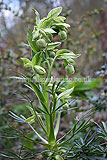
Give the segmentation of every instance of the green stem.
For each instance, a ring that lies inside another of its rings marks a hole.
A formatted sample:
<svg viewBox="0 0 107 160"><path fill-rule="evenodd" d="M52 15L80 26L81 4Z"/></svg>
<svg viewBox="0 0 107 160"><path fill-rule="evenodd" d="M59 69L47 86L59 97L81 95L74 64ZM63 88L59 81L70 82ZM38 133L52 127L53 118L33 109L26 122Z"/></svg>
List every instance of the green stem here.
<svg viewBox="0 0 107 160"><path fill-rule="evenodd" d="M43 86L44 93L47 101L47 108L49 112L49 106L48 99L47 86L49 84L51 76L51 71L56 58L58 57L56 56L55 56L51 65L52 66L48 65L49 69L49 70L46 82L45 83ZM48 136L49 136L50 130L50 119L49 115L46 115L45 119L46 117L46 123Z"/></svg>
<svg viewBox="0 0 107 160"><path fill-rule="evenodd" d="M46 82L45 83L46 87L48 85L50 81L52 68L57 57L58 56L55 56L49 69L49 70Z"/></svg>
<svg viewBox="0 0 107 160"><path fill-rule="evenodd" d="M49 113L49 102L48 97L47 86L45 85L45 81L43 81L42 86L43 95L44 95L47 105L46 103L46 106ZM48 137L49 136L50 126L49 122L50 120L49 115L45 115L47 114L44 115L46 120L47 134L46 136ZM43 77L44 79L44 76Z"/></svg>
<svg viewBox="0 0 107 160"><path fill-rule="evenodd" d="M55 139L57 135L59 130L60 120L61 112L58 112L58 114L56 126L54 131L55 137Z"/></svg>

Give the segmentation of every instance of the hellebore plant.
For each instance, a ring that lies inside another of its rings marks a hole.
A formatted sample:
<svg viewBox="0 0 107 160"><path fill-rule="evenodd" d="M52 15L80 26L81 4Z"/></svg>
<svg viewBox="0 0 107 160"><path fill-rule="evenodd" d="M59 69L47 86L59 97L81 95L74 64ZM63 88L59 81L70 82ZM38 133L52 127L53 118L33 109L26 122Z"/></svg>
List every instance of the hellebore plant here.
<svg viewBox="0 0 107 160"><path fill-rule="evenodd" d="M12 78L20 79L24 80L27 84L26 85L30 90L34 92L37 97L40 104L39 108L33 105L33 100L27 99L29 103L27 107L33 115L27 118L21 115L19 117L10 111L10 115L21 122L27 123L29 126L35 133L41 141L36 141L36 142L48 148L49 157L59 160L63 160L64 158L63 154L66 150L62 149L61 146L66 140L66 143L69 139L64 140L65 137L72 132L71 137L78 133L79 131L87 125L87 122L80 124L76 129L76 125L63 136L59 139L56 138L59 130L60 123L61 111L69 107L69 103L68 99L70 98L74 88L73 87L68 89L62 87L61 81L57 82L52 82L52 69L56 59L64 60L61 62L64 64L65 68L69 67L72 73L74 73L74 69L73 64L75 63L74 59L80 56L79 54L74 54L71 50L63 49L59 50L57 47L61 44L62 41L66 40L67 36L67 30L70 25L64 22L66 18L61 16L59 16L63 8L60 7L53 9L48 13L47 17L41 19L39 14L34 8L33 10L36 15L36 24L33 30L29 30L27 38L30 46L32 50L32 58L30 59L25 58L21 58L24 64L24 67L31 70L32 76L26 76L20 73L21 77L14 77ZM43 131L44 135L40 135L36 129L36 123L38 123ZM54 42L54 36L58 36L60 42Z"/></svg>

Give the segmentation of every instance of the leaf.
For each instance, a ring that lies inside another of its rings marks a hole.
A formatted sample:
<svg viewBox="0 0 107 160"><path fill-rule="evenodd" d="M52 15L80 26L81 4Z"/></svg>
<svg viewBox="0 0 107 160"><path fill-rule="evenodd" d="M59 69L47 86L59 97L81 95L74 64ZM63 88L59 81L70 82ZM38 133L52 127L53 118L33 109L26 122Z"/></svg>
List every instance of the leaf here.
<svg viewBox="0 0 107 160"><path fill-rule="evenodd" d="M54 50L53 49L61 44L61 42L51 42L53 43L48 43L48 48L46 49L50 50Z"/></svg>
<svg viewBox="0 0 107 160"><path fill-rule="evenodd" d="M10 111L9 110L9 115L13 118L22 123L24 123L25 119L26 118L22 118L18 116L14 113Z"/></svg>
<svg viewBox="0 0 107 160"><path fill-rule="evenodd" d="M65 53L58 55L58 59L65 59L69 61L69 59L76 58L80 56L80 54L75 54L72 52L68 53Z"/></svg>
<svg viewBox="0 0 107 160"><path fill-rule="evenodd" d="M55 26L59 26L66 27L66 28L70 27L70 25L66 23L54 23Z"/></svg>
<svg viewBox="0 0 107 160"><path fill-rule="evenodd" d="M48 40L50 43L50 39L49 38L43 29L40 29L40 31L44 38Z"/></svg>
<svg viewBox="0 0 107 160"><path fill-rule="evenodd" d="M35 110L39 113L42 113L47 114L47 112L46 112L40 108L38 107L37 106Z"/></svg>
<svg viewBox="0 0 107 160"><path fill-rule="evenodd" d="M31 9L35 12L36 16L36 24L39 25L40 20L40 16L37 10L35 9Z"/></svg>
<svg viewBox="0 0 107 160"><path fill-rule="evenodd" d="M57 33L51 28L48 28L44 29L45 32L50 33Z"/></svg>
<svg viewBox="0 0 107 160"><path fill-rule="evenodd" d="M46 144L48 144L47 140L46 140L34 129L30 123L28 123L29 125L38 137Z"/></svg>
<svg viewBox="0 0 107 160"><path fill-rule="evenodd" d="M25 58L21 58L21 60L25 63L23 64L31 63L31 61L29 59Z"/></svg>
<svg viewBox="0 0 107 160"><path fill-rule="evenodd" d="M53 20L50 16L50 18L44 18L40 20L39 28L40 27L42 29L51 27L51 24Z"/></svg>
<svg viewBox="0 0 107 160"><path fill-rule="evenodd" d="M41 105L43 103L46 107L46 103L47 104L45 99L42 93L37 85L32 82L28 82L31 86L35 92L37 96L40 101Z"/></svg>
<svg viewBox="0 0 107 160"><path fill-rule="evenodd" d="M21 59L24 63L24 66L27 68L31 68L32 66L31 61L29 59L25 58L21 58Z"/></svg>
<svg viewBox="0 0 107 160"><path fill-rule="evenodd" d="M50 17L54 19L61 13L62 9L62 7L58 7L53 9L48 13L48 17L47 15L48 19Z"/></svg>
<svg viewBox="0 0 107 160"><path fill-rule="evenodd" d="M107 133L107 124L106 126L105 122L102 122L104 128Z"/></svg>
<svg viewBox="0 0 107 160"><path fill-rule="evenodd" d="M0 152L0 156L5 157L11 159L13 159L16 158L9 155L6 153Z"/></svg>
<svg viewBox="0 0 107 160"><path fill-rule="evenodd" d="M35 53L37 53L39 50L36 44L36 41L31 40L33 39L33 35L32 30L29 30L28 32L27 39L30 46Z"/></svg>
<svg viewBox="0 0 107 160"><path fill-rule="evenodd" d="M73 92L74 88L75 87L68 89L63 92L62 93L58 95L58 99L62 99L69 98L70 94Z"/></svg>
<svg viewBox="0 0 107 160"><path fill-rule="evenodd" d="M65 22L63 21L67 18L60 16L59 16L53 20L56 22Z"/></svg>
<svg viewBox="0 0 107 160"><path fill-rule="evenodd" d="M22 77L12 76L8 78L14 79L25 80L27 78Z"/></svg>
<svg viewBox="0 0 107 160"><path fill-rule="evenodd" d="M30 117L25 120L25 122L28 122L26 123L30 122L35 119L35 115L34 115Z"/></svg>
<svg viewBox="0 0 107 160"><path fill-rule="evenodd" d="M32 61L32 66L39 65L40 65L41 59L40 54L38 53L34 55Z"/></svg>
<svg viewBox="0 0 107 160"><path fill-rule="evenodd" d="M64 103L60 105L60 106L55 109L55 111L59 110L60 108L66 104L66 102L64 102Z"/></svg>
<svg viewBox="0 0 107 160"><path fill-rule="evenodd" d="M72 51L65 49L60 49L62 50L58 50L56 53L56 55L60 55L64 53L70 53Z"/></svg>
<svg viewBox="0 0 107 160"><path fill-rule="evenodd" d="M33 41L39 37L39 30L35 31L32 32L33 36L32 41Z"/></svg>
<svg viewBox="0 0 107 160"><path fill-rule="evenodd" d="M32 115L34 115L35 114L33 108L27 105L26 107L28 108Z"/></svg>

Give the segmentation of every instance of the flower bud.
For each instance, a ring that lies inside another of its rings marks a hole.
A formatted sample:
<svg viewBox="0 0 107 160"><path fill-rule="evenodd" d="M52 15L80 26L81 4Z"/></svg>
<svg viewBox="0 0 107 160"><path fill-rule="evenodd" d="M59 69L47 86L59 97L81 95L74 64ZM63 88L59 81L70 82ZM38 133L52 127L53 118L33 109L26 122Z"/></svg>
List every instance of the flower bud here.
<svg viewBox="0 0 107 160"><path fill-rule="evenodd" d="M32 66L32 64L31 63L27 63L23 65L27 68L31 68Z"/></svg>
<svg viewBox="0 0 107 160"><path fill-rule="evenodd" d="M74 74L75 71L73 66L71 65L67 65L66 68L66 72L69 74Z"/></svg>
<svg viewBox="0 0 107 160"><path fill-rule="evenodd" d="M46 72L44 68L38 65L36 65L33 67L34 69L35 70L39 73L37 74L45 74Z"/></svg>
<svg viewBox="0 0 107 160"><path fill-rule="evenodd" d="M49 52L49 56L53 58L54 56L55 58L55 53L53 52Z"/></svg>
<svg viewBox="0 0 107 160"><path fill-rule="evenodd" d="M43 39L39 39L40 40L37 40L36 44L40 50L41 49L42 49L46 47L46 41Z"/></svg>
<svg viewBox="0 0 107 160"><path fill-rule="evenodd" d="M67 39L67 35L65 31L60 31L58 34L60 40L64 40Z"/></svg>

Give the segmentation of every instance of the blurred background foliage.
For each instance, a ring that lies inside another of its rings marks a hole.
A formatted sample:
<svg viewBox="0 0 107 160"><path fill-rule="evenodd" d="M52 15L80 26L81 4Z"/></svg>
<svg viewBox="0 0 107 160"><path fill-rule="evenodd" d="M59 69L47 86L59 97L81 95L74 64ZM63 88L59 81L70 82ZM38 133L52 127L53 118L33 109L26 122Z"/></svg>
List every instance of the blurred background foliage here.
<svg viewBox="0 0 107 160"><path fill-rule="evenodd" d="M72 97L75 101L70 105L78 108L73 111L69 110L62 114L62 123L60 129L62 135L66 130L68 126L75 122L75 117L80 115L94 105L96 111L91 118L99 122L107 120L106 99L106 93L107 89L106 84L107 64L106 66L107 52L107 32L106 34L107 26L107 1L105 0L40 0L0 0L0 129L8 127L8 124L18 127L18 123L14 122L12 118L11 120L8 115L8 111L11 110L18 114L23 113L24 117L28 115L29 111L25 109L25 103L20 99L22 99L20 95L17 91L20 91L25 93L32 97L34 96L24 87L23 83L10 79L9 80L9 76L16 75L16 72L25 74L28 72L23 67L20 57L28 57L31 52L27 43L27 31L32 28L35 23L35 15L32 11L32 7L38 10L42 18L53 8L58 6L62 6L63 10L62 15L66 17L68 22L71 26L68 32L68 37L66 41L61 45L61 49L65 47L71 50L75 53L81 54L80 58L76 62L75 66L76 72L72 77L69 70L68 73L68 77L72 78L75 77L79 81L70 83L66 81L66 87L75 86L75 89L73 93ZM13 143L15 144L14 150L20 150L20 140L16 142L16 141L8 139L0 139L0 150L8 149L12 147ZM65 77L66 72L60 62L61 61L57 61L54 67L53 72L53 76L60 77ZM34 146L31 142L22 140L23 145L27 148L29 143L33 150ZM36 139L36 136L26 133L27 136ZM82 78L86 78L86 81L81 81ZM58 36L53 39L57 40ZM38 102L35 103L38 105ZM57 72L55 71L57 68Z"/></svg>

